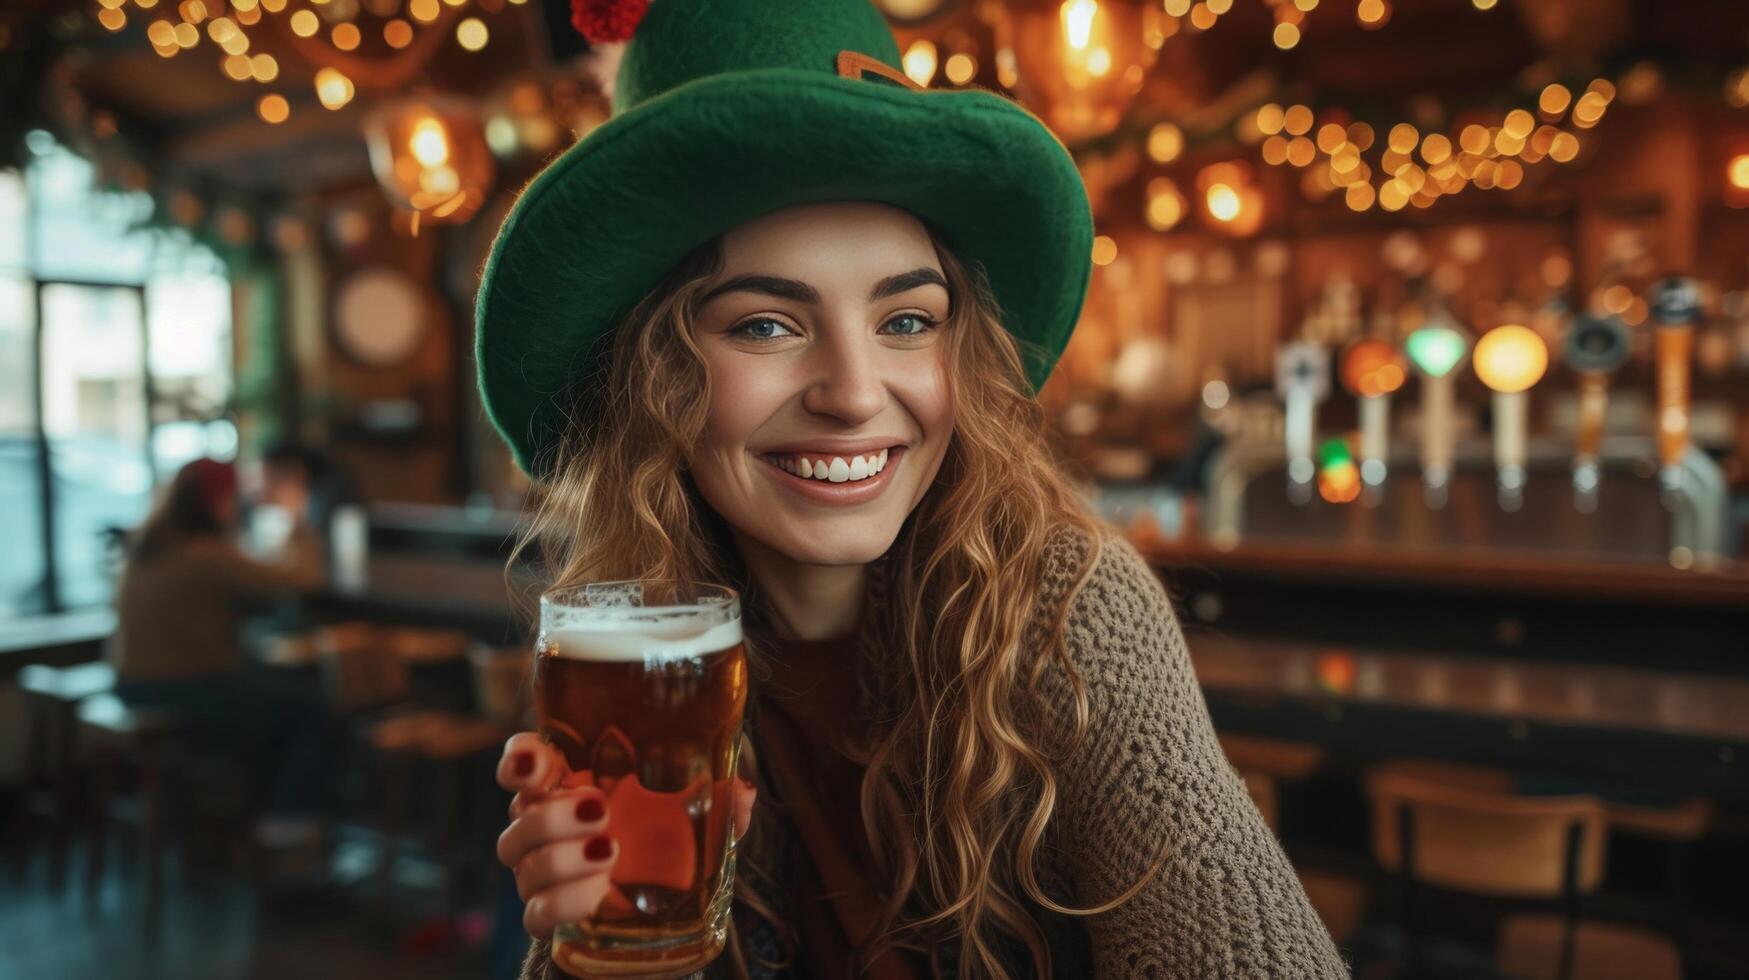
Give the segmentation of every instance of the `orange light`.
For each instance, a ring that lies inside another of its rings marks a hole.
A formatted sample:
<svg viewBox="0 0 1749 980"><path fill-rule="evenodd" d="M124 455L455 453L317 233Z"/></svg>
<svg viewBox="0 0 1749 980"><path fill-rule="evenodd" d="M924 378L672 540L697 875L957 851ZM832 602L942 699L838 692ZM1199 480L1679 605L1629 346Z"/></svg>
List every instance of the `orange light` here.
<svg viewBox="0 0 1749 980"><path fill-rule="evenodd" d="M1241 206L1238 193L1231 187L1223 183L1216 183L1207 190L1207 201L1210 214L1218 220L1225 222L1231 222L1239 216Z"/></svg>
<svg viewBox="0 0 1749 980"><path fill-rule="evenodd" d="M1184 138L1180 128L1170 122L1163 122L1154 126L1150 131L1148 138L1148 153L1153 160L1160 163L1170 163L1181 154L1184 146Z"/></svg>
<svg viewBox="0 0 1749 980"><path fill-rule="evenodd" d="M1477 375L1485 385L1497 392L1512 393L1528 390L1540 380L1548 366L1548 349L1541 337L1529 328L1521 325L1510 324L1497 327L1486 334L1476 343L1472 356L1473 365Z"/></svg>
<svg viewBox="0 0 1749 980"><path fill-rule="evenodd" d="M1331 503L1350 503L1358 499L1361 489L1361 481L1358 469L1351 462L1337 466L1323 468L1318 477L1318 487L1321 498Z"/></svg>
<svg viewBox="0 0 1749 980"><path fill-rule="evenodd" d="M265 121L271 124L283 123L289 116L289 104L285 98L278 94L269 94L264 96L258 101L257 110L260 117Z"/></svg>
<svg viewBox="0 0 1749 980"><path fill-rule="evenodd" d="M1332 651L1320 655L1316 662L1316 672L1320 688L1327 693L1340 695L1350 693L1353 689L1356 672L1354 659L1350 654Z"/></svg>
<svg viewBox="0 0 1749 980"><path fill-rule="evenodd" d="M1728 166L1728 178L1732 186L1739 190L1749 190L1749 153L1738 155L1732 158Z"/></svg>
<svg viewBox="0 0 1749 980"><path fill-rule="evenodd" d="M1341 375L1344 385L1357 395L1368 397L1388 394L1400 388L1407 379L1403 357L1396 347L1382 340L1367 339L1355 342L1344 353L1341 364Z"/></svg>

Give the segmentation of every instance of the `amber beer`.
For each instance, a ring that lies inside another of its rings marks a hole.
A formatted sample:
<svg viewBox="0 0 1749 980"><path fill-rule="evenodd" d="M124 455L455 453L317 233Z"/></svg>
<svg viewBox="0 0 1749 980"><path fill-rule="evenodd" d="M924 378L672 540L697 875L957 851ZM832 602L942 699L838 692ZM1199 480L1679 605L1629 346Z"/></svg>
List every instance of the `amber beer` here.
<svg viewBox="0 0 1749 980"><path fill-rule="evenodd" d="M733 889L734 851L730 781L735 775L747 684L738 595L731 589L689 582L643 580L595 583L543 595L534 679L540 732L564 753L572 771L567 784L598 786L608 798L609 832L621 845L607 896L591 919L560 925L551 951L555 965L576 976L683 977L701 968L722 951Z"/></svg>

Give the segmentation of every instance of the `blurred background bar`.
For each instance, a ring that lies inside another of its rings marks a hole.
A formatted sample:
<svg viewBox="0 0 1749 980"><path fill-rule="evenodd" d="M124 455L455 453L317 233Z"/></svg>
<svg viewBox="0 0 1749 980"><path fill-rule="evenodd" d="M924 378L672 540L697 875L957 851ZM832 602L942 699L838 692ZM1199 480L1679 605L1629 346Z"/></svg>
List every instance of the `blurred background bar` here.
<svg viewBox="0 0 1749 980"><path fill-rule="evenodd" d="M1055 131L1079 162L1098 225L1083 321L1041 397L1056 446L1093 504L1153 561L1178 605L1216 728L1359 977L1749 978L1749 202L1749 7L1734 0L876 0L895 29L909 77L930 88L984 87L1020 101ZM581 41L565 0L15 0L0 9L0 903L0 975L27 977L514 977L526 943L513 884L492 855L507 803L491 776L504 737L526 726L529 614L539 557L513 548L528 487L485 420L473 384L471 305L492 234L531 175L605 120L618 50ZM178 492L213 512L239 548L190 613L123 570ZM141 609L218 645L224 669L198 678L147 678L114 647Z"/></svg>

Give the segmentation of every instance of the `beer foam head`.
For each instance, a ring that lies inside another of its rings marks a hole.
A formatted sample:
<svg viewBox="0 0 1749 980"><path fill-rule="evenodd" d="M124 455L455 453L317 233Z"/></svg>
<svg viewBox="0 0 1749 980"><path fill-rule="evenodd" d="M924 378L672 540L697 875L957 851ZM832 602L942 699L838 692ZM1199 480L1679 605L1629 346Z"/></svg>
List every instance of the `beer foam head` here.
<svg viewBox="0 0 1749 980"><path fill-rule="evenodd" d="M742 641L741 624L739 618L717 623L651 621L634 618L603 618L575 623L543 632L541 647L551 654L577 660L623 662L693 658L726 650Z"/></svg>

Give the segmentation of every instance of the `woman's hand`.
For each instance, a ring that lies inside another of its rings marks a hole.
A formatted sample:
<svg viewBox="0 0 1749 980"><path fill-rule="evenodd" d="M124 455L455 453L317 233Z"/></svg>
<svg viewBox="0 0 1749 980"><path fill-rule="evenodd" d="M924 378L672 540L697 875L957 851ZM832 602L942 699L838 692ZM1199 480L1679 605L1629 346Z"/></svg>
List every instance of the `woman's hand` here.
<svg viewBox="0 0 1749 980"><path fill-rule="evenodd" d="M515 795L510 806L510 824L497 841L497 858L512 870L525 905L524 926L531 936L548 941L558 923L581 920L593 914L610 890L612 869L619 857L620 843L606 833L609 822L606 794L593 786L565 787L566 778L571 772L562 754L536 733L523 731L508 739L497 773L498 784ZM734 803L734 831L737 839L746 832L756 791L751 785L735 778L731 784Z"/></svg>

